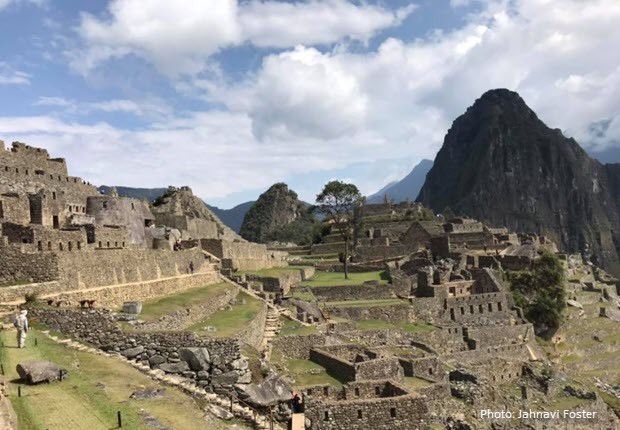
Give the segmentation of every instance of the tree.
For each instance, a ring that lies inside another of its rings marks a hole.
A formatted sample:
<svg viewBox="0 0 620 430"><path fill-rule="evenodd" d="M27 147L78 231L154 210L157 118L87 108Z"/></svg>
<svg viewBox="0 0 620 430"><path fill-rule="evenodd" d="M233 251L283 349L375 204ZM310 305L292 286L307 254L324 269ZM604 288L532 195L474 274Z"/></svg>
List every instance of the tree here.
<svg viewBox="0 0 620 430"><path fill-rule="evenodd" d="M356 221L354 215L355 209L359 207L363 201L363 197L358 189L354 184L350 184L339 181L331 181L326 184L321 192L317 196L315 210L319 212L325 216L326 221L331 222L334 228L338 228L344 242L343 264L345 279L348 279L348 263L350 251L350 246Z"/></svg>

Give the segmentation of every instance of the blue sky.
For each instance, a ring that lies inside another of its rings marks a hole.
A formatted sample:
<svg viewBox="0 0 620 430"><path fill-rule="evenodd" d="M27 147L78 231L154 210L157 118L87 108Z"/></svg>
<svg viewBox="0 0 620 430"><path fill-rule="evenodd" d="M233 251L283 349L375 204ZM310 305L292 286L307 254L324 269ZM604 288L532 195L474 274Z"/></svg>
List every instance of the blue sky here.
<svg viewBox="0 0 620 430"><path fill-rule="evenodd" d="M67 157L71 172L94 183L146 187L187 185L211 204L226 208L255 197L275 182L284 181L310 202L325 182L333 178L355 182L364 193L372 193L389 182L404 177L421 159L434 157L452 121L488 88L505 87L516 90L550 127L559 128L604 161L620 161L620 58L611 54L620 43L620 3L616 0L389 0L377 1L317 0L298 1L230 0L118 0L108 1L0 0L0 101L0 138L8 144L15 140L47 148L53 156Z"/></svg>

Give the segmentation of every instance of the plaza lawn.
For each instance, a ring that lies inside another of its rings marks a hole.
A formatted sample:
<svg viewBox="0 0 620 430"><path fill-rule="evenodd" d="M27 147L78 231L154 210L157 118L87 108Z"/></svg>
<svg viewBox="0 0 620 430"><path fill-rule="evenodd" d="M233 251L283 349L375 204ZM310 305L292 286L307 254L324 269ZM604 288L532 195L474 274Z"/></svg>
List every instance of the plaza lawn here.
<svg viewBox="0 0 620 430"><path fill-rule="evenodd" d="M302 335L315 334L319 333L316 327L310 326L305 326L296 321L281 317L280 320L282 323L282 327L278 335L279 336Z"/></svg>
<svg viewBox="0 0 620 430"><path fill-rule="evenodd" d="M394 323L382 320L367 320L363 321L357 321L356 323L358 330L366 331L373 330L398 329L402 330L409 333L413 333L427 331L435 330L436 328L432 326L424 324L410 323L406 322L400 323Z"/></svg>
<svg viewBox="0 0 620 430"><path fill-rule="evenodd" d="M88 430L107 430L117 428L117 411L122 412L123 428L135 430L149 430L153 428L144 422L141 411L155 418L168 428L183 430L194 430L198 422L204 422L201 406L193 399L174 388L167 387L162 398L142 400L129 399L132 393L140 389L155 389L161 387L147 376L120 360L68 349L35 331L30 331L25 349L16 349L15 332L0 333L4 345L0 350L0 361L5 369L8 392L17 415L20 429L36 430L55 429ZM21 385L15 366L25 360L50 360L68 371L69 378L63 381L33 386ZM214 421L211 428L221 430L229 428L232 423ZM20 384L22 389L22 397L17 396ZM39 346L34 346L35 336Z"/></svg>
<svg viewBox="0 0 620 430"><path fill-rule="evenodd" d="M342 383L326 373L325 368L309 360L291 359L286 359L286 366L295 381L294 386L298 388L306 386L328 384L337 387L341 387Z"/></svg>
<svg viewBox="0 0 620 430"><path fill-rule="evenodd" d="M356 285L360 285L367 281L379 281L380 284L388 284L388 279L385 271L378 271L358 273L349 273L349 279L344 279L344 273L340 272L323 272L317 271L313 277L309 280L303 281L301 285L314 287L325 286L335 286Z"/></svg>
<svg viewBox="0 0 620 430"><path fill-rule="evenodd" d="M227 291L236 288L228 283L218 283L196 288L158 299L151 300L144 302L139 318L146 321L155 320L165 315L173 313L179 310L183 310L192 305L203 302L207 302Z"/></svg>
<svg viewBox="0 0 620 430"><path fill-rule="evenodd" d="M221 309L217 311L207 319L200 322L190 327L188 330L199 332L200 335L205 335L211 337L232 337L246 327L248 323L254 319L264 305L263 302L241 291L237 297L237 303L241 303L241 300L245 300L246 304L236 304L232 306L232 310ZM216 328L216 331L206 331L206 326L212 326Z"/></svg>

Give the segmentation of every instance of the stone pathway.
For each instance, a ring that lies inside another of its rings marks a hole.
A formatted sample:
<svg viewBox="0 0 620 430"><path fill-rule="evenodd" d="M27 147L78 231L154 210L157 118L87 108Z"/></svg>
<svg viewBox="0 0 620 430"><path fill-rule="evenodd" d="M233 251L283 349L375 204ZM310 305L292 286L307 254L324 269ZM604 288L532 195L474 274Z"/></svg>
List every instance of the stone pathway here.
<svg viewBox="0 0 620 430"><path fill-rule="evenodd" d="M267 313L263 337L259 350L263 353L266 360L269 361L271 357L272 343L281 329L282 325L280 318L281 313L279 309L273 308L269 308Z"/></svg>
<svg viewBox="0 0 620 430"><path fill-rule="evenodd" d="M262 430L270 429L269 418L260 414L252 408L234 402L231 409L231 399L212 393L205 392L204 388L198 386L191 380L177 375L167 374L163 371L159 369L152 369L147 365L131 360L117 353L110 353L94 348L85 345L70 339L62 339L53 335L48 331L42 331L42 333L55 342L62 344L66 347L93 354L114 358L125 361L133 367L148 375L152 379L162 384L175 387L190 395L229 410L238 418L242 419L252 425L257 429ZM274 423L274 430L283 430L281 426Z"/></svg>

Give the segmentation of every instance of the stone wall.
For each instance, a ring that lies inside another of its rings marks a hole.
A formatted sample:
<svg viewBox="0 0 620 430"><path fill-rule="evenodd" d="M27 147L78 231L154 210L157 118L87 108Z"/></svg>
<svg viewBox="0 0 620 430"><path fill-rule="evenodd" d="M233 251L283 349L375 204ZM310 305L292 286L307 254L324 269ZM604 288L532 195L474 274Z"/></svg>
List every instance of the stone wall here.
<svg viewBox="0 0 620 430"><path fill-rule="evenodd" d="M135 245L146 245L146 241L145 228L153 224L155 218L151 212L147 201L124 197L104 196L92 196L87 198L86 213L94 217L97 226L112 225L125 226L128 232L129 242Z"/></svg>
<svg viewBox="0 0 620 430"><path fill-rule="evenodd" d="M288 253L278 251L268 251L266 245L247 242L227 241L216 239L200 239L200 247L221 259L228 259L232 260L232 269L244 271L251 270L258 270L275 267L284 267L288 265L284 258Z"/></svg>
<svg viewBox="0 0 620 430"><path fill-rule="evenodd" d="M327 312L333 317L343 318L355 321L372 320L378 319L393 322L408 322L410 319L409 315L410 311L409 305L404 304L402 305L370 306L369 307L353 306L346 306L330 307L326 308Z"/></svg>
<svg viewBox="0 0 620 430"><path fill-rule="evenodd" d="M278 292L282 289L286 295L292 287L313 276L315 269L312 267L305 267L298 270L291 270L283 272L276 276L265 276L254 274L245 274L245 280L249 282L260 282L262 285L263 291L270 292Z"/></svg>
<svg viewBox="0 0 620 430"><path fill-rule="evenodd" d="M310 349L328 344L329 344L327 336L322 334L313 334L309 335L302 335L280 336L274 339L272 343L273 349L281 352L283 356L291 358L306 360L310 359Z"/></svg>
<svg viewBox="0 0 620 430"><path fill-rule="evenodd" d="M337 254L344 251L344 242L336 242L338 243L316 244L311 245L311 254Z"/></svg>
<svg viewBox="0 0 620 430"><path fill-rule="evenodd" d="M24 280L35 283L48 282L57 279L59 273L56 255L51 253L38 253L34 254L21 252L20 246L11 246L0 247L0 283L9 282L19 280ZM0 289L0 297L4 296L6 288ZM7 296L13 296L10 292ZM20 293L22 299L24 295Z"/></svg>
<svg viewBox="0 0 620 430"><path fill-rule="evenodd" d="M435 357L423 357L425 358L411 359L400 359L400 365L404 371L404 375L408 377L415 377L434 382L438 382L444 380L447 375L438 359Z"/></svg>
<svg viewBox="0 0 620 430"><path fill-rule="evenodd" d="M266 304L262 302L260 311L257 314L237 336L241 342L245 343L252 346L257 349L259 348L262 342L264 335L267 314L268 312L268 308Z"/></svg>
<svg viewBox="0 0 620 430"><path fill-rule="evenodd" d="M109 352L117 352L126 357L147 364L152 368L158 368L169 373L181 374L185 377L198 380L199 385L217 391L221 389L231 389L235 383L249 383L251 379L247 361L241 357L239 342L235 339L202 339L191 333L125 333L116 325L112 314L106 311L32 308L30 312L30 318L42 323L67 336L93 345ZM206 348L206 354L202 354L203 360L193 359L197 355L183 349L188 348Z"/></svg>
<svg viewBox="0 0 620 430"><path fill-rule="evenodd" d="M430 430L431 428L428 422L429 412L425 399L415 394L388 398L364 399L345 401L322 401L309 398L306 405L305 414L310 421L310 430L366 430L370 429L377 430Z"/></svg>
<svg viewBox="0 0 620 430"><path fill-rule="evenodd" d="M315 297L320 301L325 301L329 302L334 301L357 300L370 300L390 298L395 298L397 294L401 294L404 292L391 285L371 285L365 284L363 285L355 285L324 287L312 287L310 288ZM408 289L404 295L409 295Z"/></svg>
<svg viewBox="0 0 620 430"><path fill-rule="evenodd" d="M189 273L189 263L194 262L195 272L200 272L208 267L203 254L199 249L172 251L133 249L109 249L105 248L86 253L66 253L58 254L60 280L71 288L86 288L161 279Z"/></svg>
<svg viewBox="0 0 620 430"><path fill-rule="evenodd" d="M389 380L399 381L403 380L404 372L397 358L392 357L388 358L377 359L356 363L355 364L355 380L358 381L391 379Z"/></svg>
<svg viewBox="0 0 620 430"><path fill-rule="evenodd" d="M462 297L451 297L446 300L446 311L444 319L462 323L472 323L479 324L484 323L490 320L505 319L509 317L510 313L507 298L505 293L488 293L486 294L479 294Z"/></svg>
<svg viewBox="0 0 620 430"><path fill-rule="evenodd" d="M418 250L418 245L400 244L394 244L396 245L358 246L355 250L355 261L372 261L381 260L403 256L408 255Z"/></svg>

